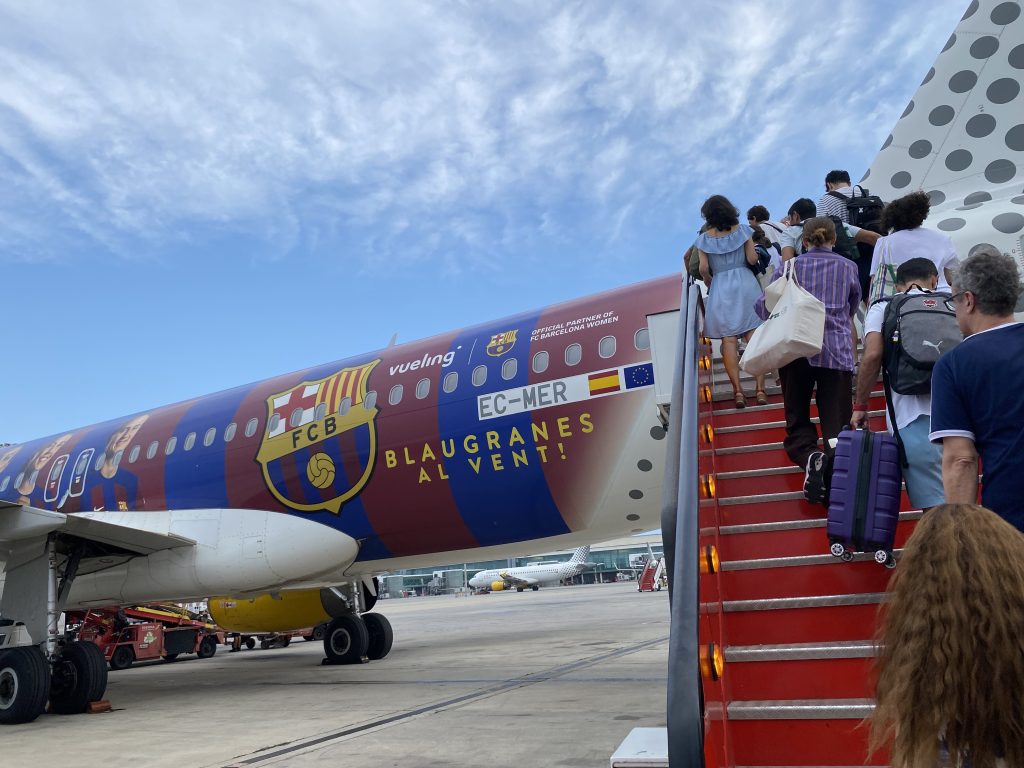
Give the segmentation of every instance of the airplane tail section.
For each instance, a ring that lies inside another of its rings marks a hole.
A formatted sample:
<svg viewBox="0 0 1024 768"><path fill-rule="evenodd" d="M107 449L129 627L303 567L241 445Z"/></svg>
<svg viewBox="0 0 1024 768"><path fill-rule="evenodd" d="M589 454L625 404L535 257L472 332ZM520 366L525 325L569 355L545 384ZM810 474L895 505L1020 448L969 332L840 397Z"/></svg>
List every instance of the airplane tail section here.
<svg viewBox="0 0 1024 768"><path fill-rule="evenodd" d="M887 202L919 189L928 192L932 206L927 225L949 234L962 260L980 245L989 244L1014 257L1023 272L1022 237L1024 233L1024 120L1022 114L1021 82L1024 78L1024 15L1020 3L1001 0L974 0L906 108L861 182L873 193Z"/></svg>
<svg viewBox="0 0 1024 768"><path fill-rule="evenodd" d="M588 545L577 548L574 552L569 562L572 564L580 564L586 562L590 552L590 546Z"/></svg>

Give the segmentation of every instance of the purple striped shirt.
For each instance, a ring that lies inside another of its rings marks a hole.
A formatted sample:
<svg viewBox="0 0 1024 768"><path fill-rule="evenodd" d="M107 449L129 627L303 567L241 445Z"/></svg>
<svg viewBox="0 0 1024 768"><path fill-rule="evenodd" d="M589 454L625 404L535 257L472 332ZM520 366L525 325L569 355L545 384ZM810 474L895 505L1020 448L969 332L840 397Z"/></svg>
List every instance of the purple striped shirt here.
<svg viewBox="0 0 1024 768"><path fill-rule="evenodd" d="M794 258L794 269L798 281L802 287L824 303L826 311L825 329L822 352L807 359L812 367L850 371L854 369L851 317L856 313L861 297L857 268L853 262L829 249L816 247ZM770 314L765 310L763 294L755 304L755 312L764 320ZM772 280L781 277L783 266L779 265L774 272Z"/></svg>

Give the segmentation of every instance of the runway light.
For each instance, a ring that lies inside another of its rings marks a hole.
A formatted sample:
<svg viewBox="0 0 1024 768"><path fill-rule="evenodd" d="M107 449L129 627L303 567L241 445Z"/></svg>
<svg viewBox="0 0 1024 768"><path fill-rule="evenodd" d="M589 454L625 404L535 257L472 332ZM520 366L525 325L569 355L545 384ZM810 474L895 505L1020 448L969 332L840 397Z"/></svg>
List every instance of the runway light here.
<svg viewBox="0 0 1024 768"><path fill-rule="evenodd" d="M715 498L716 488L715 480L713 476L714 475L707 474L700 476L700 490L704 498L709 499Z"/></svg>
<svg viewBox="0 0 1024 768"><path fill-rule="evenodd" d="M719 647L714 643L706 645L700 647L700 667L703 675L712 681L718 681L721 677L724 670L724 658Z"/></svg>
<svg viewBox="0 0 1024 768"><path fill-rule="evenodd" d="M703 555L700 561L700 572L703 574L713 574L719 571L720 561L717 549L714 545L705 545Z"/></svg>
<svg viewBox="0 0 1024 768"><path fill-rule="evenodd" d="M701 433L701 437L705 444L711 445L713 443L714 435L713 426L707 423L702 426Z"/></svg>

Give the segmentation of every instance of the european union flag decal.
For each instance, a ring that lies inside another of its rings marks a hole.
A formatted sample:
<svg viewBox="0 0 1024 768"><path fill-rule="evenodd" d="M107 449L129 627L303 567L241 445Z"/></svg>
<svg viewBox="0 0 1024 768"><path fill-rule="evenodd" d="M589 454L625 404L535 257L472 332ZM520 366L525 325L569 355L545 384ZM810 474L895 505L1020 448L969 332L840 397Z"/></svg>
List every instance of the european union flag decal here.
<svg viewBox="0 0 1024 768"><path fill-rule="evenodd" d="M653 366L652 362L638 365L627 366L623 369L625 384L627 390L650 386L654 384Z"/></svg>

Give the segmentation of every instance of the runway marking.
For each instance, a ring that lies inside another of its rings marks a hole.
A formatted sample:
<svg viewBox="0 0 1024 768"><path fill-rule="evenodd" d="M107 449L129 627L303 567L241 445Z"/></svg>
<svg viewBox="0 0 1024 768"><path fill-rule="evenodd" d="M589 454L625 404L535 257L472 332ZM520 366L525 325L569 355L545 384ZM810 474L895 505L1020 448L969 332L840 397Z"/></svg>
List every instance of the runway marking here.
<svg viewBox="0 0 1024 768"><path fill-rule="evenodd" d="M586 667L592 666L611 659L636 652L669 640L668 635L612 651L606 652L527 675L519 676L471 693L465 694L403 712L312 737L275 745L266 749L272 750L227 764L223 768L246 768L268 763L283 757L344 740L388 727L404 721L440 712L515 689L548 681Z"/></svg>

